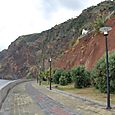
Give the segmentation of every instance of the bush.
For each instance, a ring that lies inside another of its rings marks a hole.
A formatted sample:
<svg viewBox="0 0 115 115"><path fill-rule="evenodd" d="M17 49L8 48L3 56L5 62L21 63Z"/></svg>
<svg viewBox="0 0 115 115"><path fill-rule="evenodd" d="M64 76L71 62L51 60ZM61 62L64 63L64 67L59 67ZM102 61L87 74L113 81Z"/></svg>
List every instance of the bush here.
<svg viewBox="0 0 115 115"><path fill-rule="evenodd" d="M71 70L72 77L74 82L74 87L77 88L81 88L90 86L90 73L86 70L84 66L78 66L80 67L76 67Z"/></svg>
<svg viewBox="0 0 115 115"><path fill-rule="evenodd" d="M71 83L72 81L72 80L71 76L70 71L66 71L62 69L57 69L59 70L55 70L55 72L53 76L53 82L57 84L59 84L59 79L61 76L65 76L67 80L67 83Z"/></svg>
<svg viewBox="0 0 115 115"><path fill-rule="evenodd" d="M30 72L26 75L26 79L32 79L33 78L31 72Z"/></svg>
<svg viewBox="0 0 115 115"><path fill-rule="evenodd" d="M67 85L68 84L66 76L61 76L59 79L59 84L62 85Z"/></svg>
<svg viewBox="0 0 115 115"><path fill-rule="evenodd" d="M94 82L92 82L95 87L100 90L100 91L105 93L106 91L107 86L106 88L107 84L106 86L106 67L105 56L103 56L97 63L93 70L91 76L92 74L92 81ZM109 67L110 75L109 73L110 81L110 91L111 93L115 93L115 52L114 52L110 54L109 57Z"/></svg>
<svg viewBox="0 0 115 115"><path fill-rule="evenodd" d="M65 76L67 80L67 83L71 83L72 82L72 78L71 73L70 71L66 71Z"/></svg>
<svg viewBox="0 0 115 115"><path fill-rule="evenodd" d="M59 78L63 75L61 74L65 71L61 69L57 69L56 71L55 69L55 72L53 76L53 81L55 84L59 84Z"/></svg>
<svg viewBox="0 0 115 115"><path fill-rule="evenodd" d="M100 28L104 26L105 24L106 19L105 16L100 16L98 17L97 17L93 25L93 27L96 33L98 33Z"/></svg>

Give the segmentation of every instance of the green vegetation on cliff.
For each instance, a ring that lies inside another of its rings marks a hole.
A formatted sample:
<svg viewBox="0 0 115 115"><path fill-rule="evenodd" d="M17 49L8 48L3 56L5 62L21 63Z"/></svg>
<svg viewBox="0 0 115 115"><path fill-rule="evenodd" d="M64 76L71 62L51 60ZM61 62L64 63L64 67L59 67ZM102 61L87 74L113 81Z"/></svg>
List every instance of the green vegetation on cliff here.
<svg viewBox="0 0 115 115"><path fill-rule="evenodd" d="M82 31L84 28L90 31L91 33L93 30L93 25L95 21L96 18L104 14L106 17L110 15L115 9L115 2L111 1L105 1L95 6L93 6L82 11L82 13L77 17L73 19L70 19L63 23L55 26L48 30L40 33L31 34L29 35L25 35L21 36L14 41L9 47L8 50L2 51L0 54L0 66L1 64L0 73L0 77L8 78L8 76L12 76L13 79L16 79L24 77L28 74L30 69L32 66L36 66L39 70L39 66L42 66L42 70L44 70L44 68L48 68L48 61L47 61L51 54L51 56L54 60L55 59L61 55L63 55L63 52L69 48L71 46L75 44L70 45L71 41L74 40L76 41L79 36L81 35ZM48 47L51 46L50 48Z"/></svg>

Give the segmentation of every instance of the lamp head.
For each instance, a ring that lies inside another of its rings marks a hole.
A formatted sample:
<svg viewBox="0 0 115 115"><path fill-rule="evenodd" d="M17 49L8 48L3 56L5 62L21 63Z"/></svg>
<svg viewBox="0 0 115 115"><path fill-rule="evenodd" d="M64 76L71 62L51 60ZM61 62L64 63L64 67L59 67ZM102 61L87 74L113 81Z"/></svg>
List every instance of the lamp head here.
<svg viewBox="0 0 115 115"><path fill-rule="evenodd" d="M106 30L104 33L104 36L107 36L108 34L108 32Z"/></svg>
<svg viewBox="0 0 115 115"><path fill-rule="evenodd" d="M49 62L51 62L52 61L50 57Z"/></svg>
<svg viewBox="0 0 115 115"><path fill-rule="evenodd" d="M107 36L109 31L113 28L110 27L101 27L100 30L100 32L104 33L104 36Z"/></svg>

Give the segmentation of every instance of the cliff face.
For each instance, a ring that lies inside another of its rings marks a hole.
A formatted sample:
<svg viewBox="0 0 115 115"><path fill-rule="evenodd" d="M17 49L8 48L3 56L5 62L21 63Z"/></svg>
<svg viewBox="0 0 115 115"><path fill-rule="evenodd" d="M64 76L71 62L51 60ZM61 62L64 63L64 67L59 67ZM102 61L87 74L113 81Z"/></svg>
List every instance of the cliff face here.
<svg viewBox="0 0 115 115"><path fill-rule="evenodd" d="M15 43L15 42L10 45L8 50L4 52L3 58L2 59L0 71L1 71L1 77L8 79L11 78L11 79L14 78L14 79L21 78L27 74L29 66L35 64L35 56L32 50L32 48L31 48L25 43L24 42L17 45Z"/></svg>
<svg viewBox="0 0 115 115"><path fill-rule="evenodd" d="M60 68L64 68L68 69L73 67L79 65L83 64L84 65L88 68L91 69L96 63L99 58L104 55L105 51L105 36L104 38L103 34L98 33L98 34L94 36L93 32L92 34L89 34L84 37L80 39L79 38L79 43L75 46L67 51L66 51L64 55L56 61L55 66L55 67ZM107 25L108 25L112 27L112 29L109 33L108 38L108 47L109 51L114 51L115 49L115 18L113 18L107 21Z"/></svg>
<svg viewBox="0 0 115 115"><path fill-rule="evenodd" d="M57 67L70 68L77 65L81 64L85 64L88 68L90 68L94 65L96 60L100 57L101 57L104 51L104 39L102 39L103 35L100 34L96 36L90 35L90 34L82 39L80 39L78 44L74 48L73 45L81 34L83 28L87 28L90 31L94 30L92 25L93 25L96 18L101 15L109 16L115 9L115 2L110 1L106 1L101 3L96 6L93 6L87 9L83 10L83 12L77 17L73 19L71 19L61 24L55 26L49 30L38 33L28 35L24 35L19 37L13 42L11 44L8 48L8 49L1 52L0 53L0 78L12 79L16 79L25 77L29 74L30 74L34 77L36 77L40 65L41 66L43 71L45 69L43 68L48 68L48 60L51 55L53 64ZM114 26L113 25L113 29L110 35L110 42L114 43L114 39L112 42L112 38L115 38L113 30L114 30ZM110 44L111 50L114 49L114 45L115 44L111 45ZM101 46L98 44L102 43ZM114 17L112 20L114 21ZM54 61L57 60L56 62Z"/></svg>

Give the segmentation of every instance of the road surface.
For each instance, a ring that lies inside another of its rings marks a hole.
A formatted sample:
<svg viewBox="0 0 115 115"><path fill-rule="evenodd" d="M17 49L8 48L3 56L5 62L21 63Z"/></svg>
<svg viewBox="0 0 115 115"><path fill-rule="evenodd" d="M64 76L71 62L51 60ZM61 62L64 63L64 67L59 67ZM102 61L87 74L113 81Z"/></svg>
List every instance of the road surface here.
<svg viewBox="0 0 115 115"><path fill-rule="evenodd" d="M113 110L108 111L102 106L98 104L94 104L94 103L83 100L70 95L71 94L66 95L66 93L57 92L59 91L54 89L53 88L50 92L49 88L43 86L39 86L36 82L32 81L30 82L28 82L22 83L16 86L11 90L2 106L0 113L0 115L115 115L115 111Z"/></svg>

